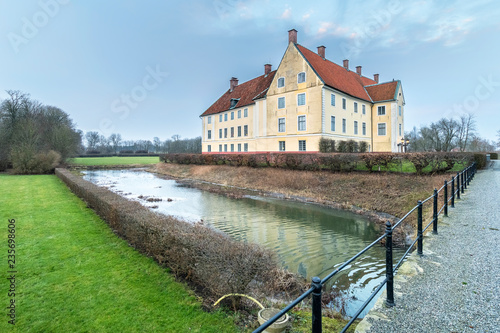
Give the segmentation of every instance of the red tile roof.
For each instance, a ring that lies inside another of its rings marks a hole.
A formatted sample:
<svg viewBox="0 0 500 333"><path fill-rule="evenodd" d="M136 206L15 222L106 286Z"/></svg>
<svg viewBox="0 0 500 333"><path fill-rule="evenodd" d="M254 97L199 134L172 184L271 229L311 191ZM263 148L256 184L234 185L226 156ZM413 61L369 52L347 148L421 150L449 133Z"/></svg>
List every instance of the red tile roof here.
<svg viewBox="0 0 500 333"><path fill-rule="evenodd" d="M371 97L374 102L394 100L396 91L399 81L394 81L390 82L374 85L368 86L365 88Z"/></svg>
<svg viewBox="0 0 500 333"><path fill-rule="evenodd" d="M271 72L267 75L263 75L251 80L238 85L232 92L229 90L224 94L200 116L204 116L218 113L232 109L239 108L253 104L255 99L265 97L268 89L274 77L276 70ZM239 100L235 107L231 108L231 99L239 99Z"/></svg>
<svg viewBox="0 0 500 333"><path fill-rule="evenodd" d="M355 72L347 70L343 67L323 58L317 54L298 44L296 45L298 49L317 73L326 85L355 97L372 102L370 97L364 88L365 82L371 84L375 84L376 82L367 78L363 78Z"/></svg>

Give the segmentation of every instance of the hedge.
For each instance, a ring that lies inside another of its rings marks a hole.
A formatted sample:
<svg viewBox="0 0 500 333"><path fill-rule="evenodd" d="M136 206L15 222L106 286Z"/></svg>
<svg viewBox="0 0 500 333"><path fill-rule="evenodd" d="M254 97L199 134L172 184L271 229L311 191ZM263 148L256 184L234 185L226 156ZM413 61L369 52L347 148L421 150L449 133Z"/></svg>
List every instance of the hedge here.
<svg viewBox="0 0 500 333"><path fill-rule="evenodd" d="M154 258L159 263L168 267L178 277L185 279L199 294L212 300L229 293L247 293L251 285L260 287L265 292L275 275L281 271L272 252L257 245L234 241L226 235L201 223L191 223L153 212L139 203L122 197L106 189L99 187L72 174L67 169L56 169L56 175L79 197L103 219L107 222L116 234L125 239L134 247L143 253Z"/></svg>

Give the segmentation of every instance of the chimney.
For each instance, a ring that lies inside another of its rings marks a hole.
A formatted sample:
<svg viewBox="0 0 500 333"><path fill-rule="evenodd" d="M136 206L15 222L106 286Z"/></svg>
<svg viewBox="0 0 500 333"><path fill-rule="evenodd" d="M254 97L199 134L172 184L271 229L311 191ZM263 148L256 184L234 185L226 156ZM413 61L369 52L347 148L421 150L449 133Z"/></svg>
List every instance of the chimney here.
<svg viewBox="0 0 500 333"><path fill-rule="evenodd" d="M272 65L270 64L266 64L264 65L265 69L265 75L268 75L272 70Z"/></svg>
<svg viewBox="0 0 500 333"><path fill-rule="evenodd" d="M326 47L324 46L319 46L317 47L318 51L318 55L321 56L324 60L325 58L325 51Z"/></svg>
<svg viewBox="0 0 500 333"><path fill-rule="evenodd" d="M297 44L297 30L293 29L292 29L288 31L289 35L289 43L292 43Z"/></svg>
<svg viewBox="0 0 500 333"><path fill-rule="evenodd" d="M357 74L361 76L362 70L362 66L357 66L356 69Z"/></svg>
<svg viewBox="0 0 500 333"><path fill-rule="evenodd" d="M233 76L230 80L230 92L231 92L236 88L234 87L238 86L238 79L234 77Z"/></svg>
<svg viewBox="0 0 500 333"><path fill-rule="evenodd" d="M379 74L374 74L374 82L375 80L378 85L379 82Z"/></svg>
<svg viewBox="0 0 500 333"><path fill-rule="evenodd" d="M348 70L349 70L349 61L350 60L346 59L344 60L343 61L343 67Z"/></svg>

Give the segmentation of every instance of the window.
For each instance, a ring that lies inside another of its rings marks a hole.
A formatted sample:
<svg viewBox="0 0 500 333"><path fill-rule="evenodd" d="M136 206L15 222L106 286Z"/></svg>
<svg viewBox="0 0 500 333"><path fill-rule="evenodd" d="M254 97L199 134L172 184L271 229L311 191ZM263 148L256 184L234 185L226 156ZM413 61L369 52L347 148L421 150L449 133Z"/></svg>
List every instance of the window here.
<svg viewBox="0 0 500 333"><path fill-rule="evenodd" d="M248 117L248 110L246 107L244 110L244 117Z"/></svg>
<svg viewBox="0 0 500 333"><path fill-rule="evenodd" d="M285 141L279 141L279 151L285 151Z"/></svg>
<svg viewBox="0 0 500 333"><path fill-rule="evenodd" d="M385 106L378 106L378 116L381 116L386 114L385 110Z"/></svg>
<svg viewBox="0 0 500 333"><path fill-rule="evenodd" d="M224 138L227 138L227 128L225 128L224 131Z"/></svg>
<svg viewBox="0 0 500 333"><path fill-rule="evenodd" d="M224 144L224 152L227 152L227 144Z"/></svg>
<svg viewBox="0 0 500 333"><path fill-rule="evenodd" d="M244 136L248 136L248 125L244 125Z"/></svg>
<svg viewBox="0 0 500 333"><path fill-rule="evenodd" d="M284 109L285 107L285 97L282 97L278 98L278 109Z"/></svg>
<svg viewBox="0 0 500 333"><path fill-rule="evenodd" d="M285 118L279 118L278 121L278 132L284 132L286 131L285 122Z"/></svg>
<svg viewBox="0 0 500 333"><path fill-rule="evenodd" d="M241 152L241 143L239 143L238 146L238 152Z"/></svg>
<svg viewBox="0 0 500 333"><path fill-rule="evenodd" d="M305 99L305 93L301 93L297 95L297 105L300 106L304 105L306 104Z"/></svg>
<svg viewBox="0 0 500 333"><path fill-rule="evenodd" d="M364 121L362 124L362 135L366 135L366 124Z"/></svg>
<svg viewBox="0 0 500 333"><path fill-rule="evenodd" d="M207 133L207 137L210 141L211 137L211 130L208 130Z"/></svg>
<svg viewBox="0 0 500 333"><path fill-rule="evenodd" d="M221 140L222 136L222 129L219 129L219 137Z"/></svg>
<svg viewBox="0 0 500 333"><path fill-rule="evenodd" d="M354 121L354 134L357 135L358 135L358 121Z"/></svg>
<svg viewBox="0 0 500 333"><path fill-rule="evenodd" d="M299 151L306 151L306 140L299 140Z"/></svg>
<svg viewBox="0 0 500 333"><path fill-rule="evenodd" d="M402 114L402 108L403 107L399 106L399 116L403 115Z"/></svg>
<svg viewBox="0 0 500 333"><path fill-rule="evenodd" d="M245 143L244 146L244 151L247 152L248 152L248 143Z"/></svg>
<svg viewBox="0 0 500 333"><path fill-rule="evenodd" d="M238 113L237 116L239 120L241 117L241 110L238 110Z"/></svg>
<svg viewBox="0 0 500 333"><path fill-rule="evenodd" d="M208 116L208 121L207 119L208 124L211 124L211 116Z"/></svg>
<svg viewBox="0 0 500 333"><path fill-rule="evenodd" d="M222 144L220 144L219 147L219 152L222 152Z"/></svg>
<svg viewBox="0 0 500 333"><path fill-rule="evenodd" d="M207 151L210 152L211 152L211 145L208 145L207 147Z"/></svg>
<svg viewBox="0 0 500 333"><path fill-rule="evenodd" d="M306 76L305 72L300 72L297 76L297 81L298 83L302 83L306 81Z"/></svg>
<svg viewBox="0 0 500 333"><path fill-rule="evenodd" d="M381 136L385 136L386 134L386 124L384 123L378 123L378 135Z"/></svg>
<svg viewBox="0 0 500 333"><path fill-rule="evenodd" d="M230 102L230 108L234 108L237 104L239 100L240 99L231 99Z"/></svg>
<svg viewBox="0 0 500 333"><path fill-rule="evenodd" d="M219 117L219 122L222 122L223 120L222 116L223 118L222 113Z"/></svg>
<svg viewBox="0 0 500 333"><path fill-rule="evenodd" d="M300 116L298 116L298 131L305 131L306 129L306 116L304 115Z"/></svg>
<svg viewBox="0 0 500 333"><path fill-rule="evenodd" d="M399 124L399 136L402 136L402 124Z"/></svg>
<svg viewBox="0 0 500 333"><path fill-rule="evenodd" d="M227 121L228 119L228 114L226 114L228 113L224 114L224 121Z"/></svg>
<svg viewBox="0 0 500 333"><path fill-rule="evenodd" d="M234 112L235 111L231 112L231 120L234 120Z"/></svg>
<svg viewBox="0 0 500 333"><path fill-rule="evenodd" d="M335 116L331 116L331 131L335 131L336 123L335 124L336 120Z"/></svg>
<svg viewBox="0 0 500 333"><path fill-rule="evenodd" d="M279 79L278 77L278 81L277 84L278 88L284 87L285 83L285 79L284 77L280 77Z"/></svg>
<svg viewBox="0 0 500 333"><path fill-rule="evenodd" d="M238 137L241 137L241 126L238 126Z"/></svg>
<svg viewBox="0 0 500 333"><path fill-rule="evenodd" d="M335 106L335 95L333 94L331 94L331 105L334 106Z"/></svg>
<svg viewBox="0 0 500 333"><path fill-rule="evenodd" d="M234 137L234 127L231 127L231 137Z"/></svg>
<svg viewBox="0 0 500 333"><path fill-rule="evenodd" d="M345 111L346 107L346 100L344 97L342 100L342 107Z"/></svg>
<svg viewBox="0 0 500 333"><path fill-rule="evenodd" d="M234 144L231 144L230 148L231 146L231 152L234 152Z"/></svg>
<svg viewBox="0 0 500 333"><path fill-rule="evenodd" d="M342 132L345 133L346 133L346 119L342 119Z"/></svg>
<svg viewBox="0 0 500 333"><path fill-rule="evenodd" d="M356 102L354 102L354 112L357 113L358 113L358 103Z"/></svg>
<svg viewBox="0 0 500 333"><path fill-rule="evenodd" d="M366 113L366 107L363 103L362 108L362 114L365 115Z"/></svg>

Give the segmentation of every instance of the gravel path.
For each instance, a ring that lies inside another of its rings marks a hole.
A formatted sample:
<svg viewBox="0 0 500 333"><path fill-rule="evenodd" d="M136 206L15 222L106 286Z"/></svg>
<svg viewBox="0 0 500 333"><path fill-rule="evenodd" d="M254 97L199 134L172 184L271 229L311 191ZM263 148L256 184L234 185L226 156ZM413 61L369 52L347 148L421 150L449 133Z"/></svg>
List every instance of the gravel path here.
<svg viewBox="0 0 500 333"><path fill-rule="evenodd" d="M361 324L356 328L356 332L500 332L500 161L493 161L493 166L486 170L478 172L460 200L456 201L454 209L450 208L448 218L439 216L438 235L429 235L424 238L424 256L420 258L415 252L401 268L395 280L395 308L386 308L383 304L385 293L380 297L376 305Z"/></svg>

